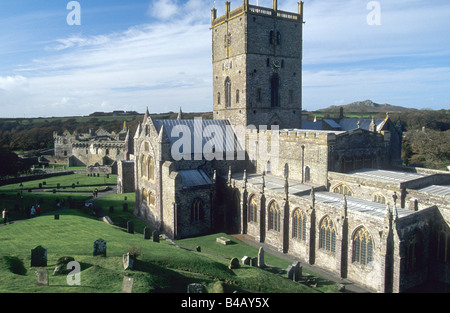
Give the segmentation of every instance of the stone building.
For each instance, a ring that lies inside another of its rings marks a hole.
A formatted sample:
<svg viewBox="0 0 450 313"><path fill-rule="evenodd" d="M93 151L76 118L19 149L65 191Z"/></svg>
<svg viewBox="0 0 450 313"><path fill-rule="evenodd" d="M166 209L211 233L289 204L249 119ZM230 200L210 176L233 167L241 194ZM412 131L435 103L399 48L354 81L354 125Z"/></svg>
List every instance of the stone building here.
<svg viewBox="0 0 450 313"><path fill-rule="evenodd" d="M117 133L114 132L110 133L101 128L94 132L91 128L88 133L84 133L78 134L77 132L71 133L66 130L62 135L54 132L54 160L58 163L65 163L69 166L113 166L117 161L126 159L125 151L130 144L129 131L125 122L123 129Z"/></svg>
<svg viewBox="0 0 450 313"><path fill-rule="evenodd" d="M225 15L216 17L216 8L212 9L214 120L183 119L181 111L178 120L152 120L147 111L134 136L134 184L136 191L136 214L146 219L171 238L179 239L219 231L243 234L316 266L357 283L375 292L402 292L428 281L450 282L449 268L450 234L450 176L448 172L398 167L401 132L386 119L382 121L326 121L329 126L309 129L301 123L301 33L303 21L302 2L295 13L279 11L275 0L272 8L262 8L243 1L242 6L232 11L227 1Z"/></svg>

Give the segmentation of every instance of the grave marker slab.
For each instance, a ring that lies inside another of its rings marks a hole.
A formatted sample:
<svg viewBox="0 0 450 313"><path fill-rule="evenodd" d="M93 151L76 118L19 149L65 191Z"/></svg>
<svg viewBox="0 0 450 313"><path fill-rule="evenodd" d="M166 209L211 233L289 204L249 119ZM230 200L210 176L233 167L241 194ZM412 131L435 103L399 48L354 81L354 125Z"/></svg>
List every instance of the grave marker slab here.
<svg viewBox="0 0 450 313"><path fill-rule="evenodd" d="M134 263L135 258L133 254L128 253L123 255L123 265L125 270L132 269L133 269Z"/></svg>
<svg viewBox="0 0 450 313"><path fill-rule="evenodd" d="M38 269L36 272L36 284L39 286L48 286L49 284L49 280L48 271L44 269Z"/></svg>
<svg viewBox="0 0 450 313"><path fill-rule="evenodd" d="M144 239L150 239L151 237L151 229L149 227L145 227L144 230Z"/></svg>
<svg viewBox="0 0 450 313"><path fill-rule="evenodd" d="M47 265L47 249L42 247L43 246L38 246L31 250L31 267L46 267Z"/></svg>
<svg viewBox="0 0 450 313"><path fill-rule="evenodd" d="M134 222L132 221L128 221L127 224L127 232L131 234L134 234Z"/></svg>
<svg viewBox="0 0 450 313"><path fill-rule="evenodd" d="M263 268L265 267L264 258L264 249L261 247L260 247L258 255L258 266L259 268Z"/></svg>
<svg viewBox="0 0 450 313"><path fill-rule="evenodd" d="M153 242L160 242L160 236L159 238L160 234L159 231L155 230L154 232L153 230L152 236Z"/></svg>
<svg viewBox="0 0 450 313"><path fill-rule="evenodd" d="M121 293L132 293L133 286L134 282L134 279L129 277L124 277L123 280L122 284L122 288Z"/></svg>
<svg viewBox="0 0 450 313"><path fill-rule="evenodd" d="M93 254L94 256L101 255L106 257L106 241L102 239L99 239L95 241L93 245Z"/></svg>

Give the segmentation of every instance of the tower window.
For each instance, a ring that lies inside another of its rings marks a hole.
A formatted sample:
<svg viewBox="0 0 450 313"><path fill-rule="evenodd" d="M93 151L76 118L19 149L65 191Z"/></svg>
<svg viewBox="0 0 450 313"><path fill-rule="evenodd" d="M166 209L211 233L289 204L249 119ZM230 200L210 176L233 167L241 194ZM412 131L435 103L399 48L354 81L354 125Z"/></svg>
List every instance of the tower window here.
<svg viewBox="0 0 450 313"><path fill-rule="evenodd" d="M219 91L217 94L217 104L220 105L221 103L221 95Z"/></svg>
<svg viewBox="0 0 450 313"><path fill-rule="evenodd" d="M239 89L237 89L236 92L236 103L239 103L240 99L239 96L240 98Z"/></svg>
<svg viewBox="0 0 450 313"><path fill-rule="evenodd" d="M271 106L274 107L278 107L280 106L279 101L279 78L278 74L274 74L271 79Z"/></svg>
<svg viewBox="0 0 450 313"><path fill-rule="evenodd" d="M293 90L289 90L289 103L292 104L294 103L294 92Z"/></svg>
<svg viewBox="0 0 450 313"><path fill-rule="evenodd" d="M273 31L270 31L269 36L269 43L270 45L274 45L275 42L274 33Z"/></svg>
<svg viewBox="0 0 450 313"><path fill-rule="evenodd" d="M225 106L227 107L231 107L231 81L229 77L227 77L225 81Z"/></svg>
<svg viewBox="0 0 450 313"><path fill-rule="evenodd" d="M281 36L280 32L277 32L276 41L278 46L279 45L281 44Z"/></svg>

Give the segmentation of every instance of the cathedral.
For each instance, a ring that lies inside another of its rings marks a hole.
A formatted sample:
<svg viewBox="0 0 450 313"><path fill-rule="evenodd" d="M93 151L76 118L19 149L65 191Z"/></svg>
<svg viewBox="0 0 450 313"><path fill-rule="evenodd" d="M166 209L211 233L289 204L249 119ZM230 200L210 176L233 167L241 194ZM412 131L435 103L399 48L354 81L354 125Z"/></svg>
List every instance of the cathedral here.
<svg viewBox="0 0 450 313"><path fill-rule="evenodd" d="M242 5L232 10L227 0L225 15L219 16L215 7L211 12L213 87L213 119L184 119L181 109L177 120L153 120L147 111L133 138L133 149L119 165L120 190L125 190L126 185L133 185L136 196L135 214L143 218L169 237L176 239L198 236L219 231L243 234L285 253L361 285L376 293L403 292L428 281L450 283L449 265L450 257L450 176L447 172L401 166L401 130L389 117L379 120L347 119L325 120L320 123L302 121L302 55L303 3L293 12L279 11L277 0L273 0L273 8L250 5L247 0L243 0Z"/></svg>

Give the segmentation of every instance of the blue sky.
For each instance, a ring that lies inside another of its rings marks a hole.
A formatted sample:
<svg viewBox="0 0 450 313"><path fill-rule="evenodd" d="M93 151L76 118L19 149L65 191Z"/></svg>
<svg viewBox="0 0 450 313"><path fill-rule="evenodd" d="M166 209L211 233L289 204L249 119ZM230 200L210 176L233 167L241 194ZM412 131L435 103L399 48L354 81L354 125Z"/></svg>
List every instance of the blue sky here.
<svg viewBox="0 0 450 313"><path fill-rule="evenodd" d="M185 112L212 111L212 86L210 12L214 1L198 0L79 0L81 11L81 25L69 26L66 19L71 10L67 9L68 0L1 0L0 5L0 117L38 117L86 115L96 111L133 110L143 113L147 107L152 112L178 111L181 106ZM378 0L380 25L368 25L367 16L376 12L368 0L304 0L304 7L303 108L308 111L368 99L378 102L415 108L450 109L450 2L446 0ZM296 12L297 0L279 0L279 9ZM272 7L272 0L251 0L250 4ZM219 16L224 13L225 1L216 1ZM242 0L232 0L231 5L234 9L242 4Z"/></svg>

